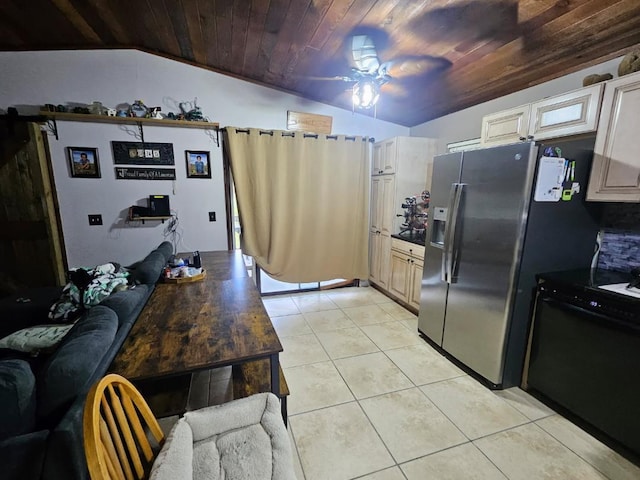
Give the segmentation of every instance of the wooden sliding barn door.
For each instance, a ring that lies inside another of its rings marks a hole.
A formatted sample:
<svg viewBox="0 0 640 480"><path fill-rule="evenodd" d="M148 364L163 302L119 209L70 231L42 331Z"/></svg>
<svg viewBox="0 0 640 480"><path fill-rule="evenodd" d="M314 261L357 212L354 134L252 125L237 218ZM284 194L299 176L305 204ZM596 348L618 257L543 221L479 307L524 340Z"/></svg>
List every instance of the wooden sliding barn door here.
<svg viewBox="0 0 640 480"><path fill-rule="evenodd" d="M49 162L46 142L38 124L16 121L10 123L3 118L0 122L0 296L9 293L16 288L61 285L65 283L66 262L54 184Z"/></svg>

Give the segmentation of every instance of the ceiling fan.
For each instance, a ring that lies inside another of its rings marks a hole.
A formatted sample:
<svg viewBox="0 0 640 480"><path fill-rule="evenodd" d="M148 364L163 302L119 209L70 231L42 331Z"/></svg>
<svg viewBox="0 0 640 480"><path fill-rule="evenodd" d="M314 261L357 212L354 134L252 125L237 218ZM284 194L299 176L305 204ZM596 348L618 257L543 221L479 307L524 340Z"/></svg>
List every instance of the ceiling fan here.
<svg viewBox="0 0 640 480"><path fill-rule="evenodd" d="M375 43L371 35L360 34L351 36L347 45L347 54L351 67L351 75L328 77L304 77L310 80L319 80L340 81L352 83L352 100L354 108L368 109L373 107L378 101L382 87L392 83L396 80L410 76L419 76L427 73L441 70L451 65L449 61L442 57L422 56L404 56L385 62L380 62ZM400 86L396 84L396 91L403 91Z"/></svg>

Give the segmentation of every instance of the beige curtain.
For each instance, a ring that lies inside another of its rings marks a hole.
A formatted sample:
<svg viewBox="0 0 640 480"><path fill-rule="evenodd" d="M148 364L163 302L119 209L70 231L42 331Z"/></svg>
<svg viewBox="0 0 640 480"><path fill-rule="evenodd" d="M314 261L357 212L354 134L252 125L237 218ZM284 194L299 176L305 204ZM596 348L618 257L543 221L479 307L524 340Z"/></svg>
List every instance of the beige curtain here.
<svg viewBox="0 0 640 480"><path fill-rule="evenodd" d="M225 147L229 156L236 193L242 230L241 245L244 253L254 257L257 264L274 278L290 283L322 281L338 278L368 278L369 158L369 142L362 137L353 137L304 134L300 132L268 131L227 127L225 131Z"/></svg>

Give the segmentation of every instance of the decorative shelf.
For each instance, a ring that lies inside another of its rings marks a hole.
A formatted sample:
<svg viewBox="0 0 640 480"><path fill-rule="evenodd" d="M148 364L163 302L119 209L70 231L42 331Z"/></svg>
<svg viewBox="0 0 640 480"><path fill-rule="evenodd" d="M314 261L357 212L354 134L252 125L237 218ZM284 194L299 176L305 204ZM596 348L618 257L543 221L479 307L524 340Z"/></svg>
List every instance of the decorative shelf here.
<svg viewBox="0 0 640 480"><path fill-rule="evenodd" d="M163 223L165 222L164 221L169 219L173 217L170 216L142 216L138 217L128 217L128 221L142 221L142 224L144 224L146 220L159 220Z"/></svg>
<svg viewBox="0 0 640 480"><path fill-rule="evenodd" d="M125 124L132 125L136 125L140 130L143 144L144 138L142 131L142 126L156 126L169 127L192 128L216 131L216 142L219 146L218 131L219 133L219 123L215 122L194 121L180 120L162 119L138 117L122 117L103 115L54 112L47 111L41 111L40 115L53 122L53 133L58 140L58 135L56 121L67 121L97 123Z"/></svg>
<svg viewBox="0 0 640 480"><path fill-rule="evenodd" d="M40 111L41 115L53 119L68 121L128 124L136 125L138 124L147 125L177 127L207 129L219 129L219 123L211 122L178 120L137 117L121 117L104 115L86 114Z"/></svg>

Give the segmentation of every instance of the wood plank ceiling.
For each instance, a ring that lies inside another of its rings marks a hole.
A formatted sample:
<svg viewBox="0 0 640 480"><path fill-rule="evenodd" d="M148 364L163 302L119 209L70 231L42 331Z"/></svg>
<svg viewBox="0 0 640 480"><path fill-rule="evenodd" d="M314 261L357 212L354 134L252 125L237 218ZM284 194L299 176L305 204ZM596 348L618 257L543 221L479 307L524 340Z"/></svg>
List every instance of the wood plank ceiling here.
<svg viewBox="0 0 640 480"><path fill-rule="evenodd" d="M380 61L399 60L392 71L393 80L383 86L376 117L408 127L546 81L623 54L640 45L640 0L287 0L1 0L0 5L0 51L103 48L138 48L309 98L351 110L349 82L316 80L309 77L349 76L352 63L345 48L352 34L367 33L374 39Z"/></svg>

